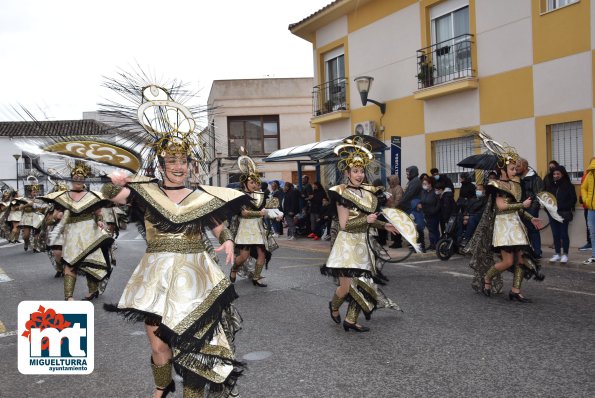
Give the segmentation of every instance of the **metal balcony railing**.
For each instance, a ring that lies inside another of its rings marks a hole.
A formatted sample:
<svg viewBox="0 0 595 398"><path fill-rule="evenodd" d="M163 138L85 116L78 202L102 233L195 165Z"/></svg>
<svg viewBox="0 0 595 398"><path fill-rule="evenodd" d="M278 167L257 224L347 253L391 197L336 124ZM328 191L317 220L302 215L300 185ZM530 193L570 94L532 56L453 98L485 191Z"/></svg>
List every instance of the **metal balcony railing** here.
<svg viewBox="0 0 595 398"><path fill-rule="evenodd" d="M472 47L474 43L472 34L463 34L422 49L417 51L417 67L418 89L425 88L463 78L476 76L476 72L472 64Z"/></svg>
<svg viewBox="0 0 595 398"><path fill-rule="evenodd" d="M348 79L345 77L330 81L314 87L312 94L313 116L320 116L334 111L347 110L348 108L346 101L346 92L348 84Z"/></svg>
<svg viewBox="0 0 595 398"><path fill-rule="evenodd" d="M41 180L45 178L45 175L38 170L36 169L29 163L28 164L18 163L17 172L17 177L25 179L29 176L34 176Z"/></svg>

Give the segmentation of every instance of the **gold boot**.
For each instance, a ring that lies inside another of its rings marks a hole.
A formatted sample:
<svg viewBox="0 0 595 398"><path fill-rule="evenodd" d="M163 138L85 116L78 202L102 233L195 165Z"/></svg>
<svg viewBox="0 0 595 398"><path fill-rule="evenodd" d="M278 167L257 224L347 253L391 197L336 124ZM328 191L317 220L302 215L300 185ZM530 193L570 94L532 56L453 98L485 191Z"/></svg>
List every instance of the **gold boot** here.
<svg viewBox="0 0 595 398"><path fill-rule="evenodd" d="M64 277L64 292L65 300L67 300L73 297L73 295L75 288L76 280L76 276L65 274Z"/></svg>
<svg viewBox="0 0 595 398"><path fill-rule="evenodd" d="M252 282L254 286L262 287L266 287L268 285L261 282L260 283L262 269L264 268L264 264L260 264L256 263L253 277Z"/></svg>
<svg viewBox="0 0 595 398"><path fill-rule="evenodd" d="M359 306L354 301L350 301L347 312L345 321L343 323L343 327L346 332L351 329L357 332L367 332L370 330L368 327L357 325L357 321L361 310Z"/></svg>
<svg viewBox="0 0 595 398"><path fill-rule="evenodd" d="M99 293L99 282L92 276L87 274L86 276L88 289L89 291L89 295L83 298L83 300L90 301L98 297Z"/></svg>
<svg viewBox="0 0 595 398"><path fill-rule="evenodd" d="M171 360L162 365L156 365L151 356L151 366L154 379L155 387L158 390L163 391L162 398L167 396L171 392L175 392L175 383L172 378L172 365Z"/></svg>

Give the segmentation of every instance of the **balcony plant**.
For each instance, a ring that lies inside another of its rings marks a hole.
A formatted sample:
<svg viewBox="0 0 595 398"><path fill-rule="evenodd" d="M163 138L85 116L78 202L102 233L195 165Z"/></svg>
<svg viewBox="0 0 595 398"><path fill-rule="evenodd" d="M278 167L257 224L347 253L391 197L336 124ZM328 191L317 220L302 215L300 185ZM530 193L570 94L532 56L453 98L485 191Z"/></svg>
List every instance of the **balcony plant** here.
<svg viewBox="0 0 595 398"><path fill-rule="evenodd" d="M419 82L423 88L429 87L433 86L434 72L436 69L430 60L428 60L426 55L424 53L417 58L419 58L418 67L418 71L417 77Z"/></svg>

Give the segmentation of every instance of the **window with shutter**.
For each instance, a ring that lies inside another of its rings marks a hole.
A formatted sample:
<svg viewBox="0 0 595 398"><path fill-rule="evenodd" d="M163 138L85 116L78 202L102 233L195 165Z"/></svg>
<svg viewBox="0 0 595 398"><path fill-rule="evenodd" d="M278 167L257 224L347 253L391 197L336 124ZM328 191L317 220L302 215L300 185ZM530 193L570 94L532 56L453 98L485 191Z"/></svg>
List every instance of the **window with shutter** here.
<svg viewBox="0 0 595 398"><path fill-rule="evenodd" d="M552 158L565 167L568 172L570 177L574 182L579 181L583 174L584 169L583 162L583 132L582 121L574 121L548 125L547 128L550 138L550 151Z"/></svg>

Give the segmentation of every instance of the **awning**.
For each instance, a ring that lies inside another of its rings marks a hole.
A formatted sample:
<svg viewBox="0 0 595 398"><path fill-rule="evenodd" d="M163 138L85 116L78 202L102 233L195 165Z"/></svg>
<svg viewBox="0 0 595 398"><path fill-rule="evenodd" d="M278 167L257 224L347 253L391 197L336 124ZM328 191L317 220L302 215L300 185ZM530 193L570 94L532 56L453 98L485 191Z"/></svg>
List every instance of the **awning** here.
<svg viewBox="0 0 595 398"><path fill-rule="evenodd" d="M373 152L381 152L387 149L389 147L381 141L374 137L365 135L355 135L344 138L322 141L281 149L274 152L262 160L268 162L279 162L289 160L311 160L315 161L334 156L333 150L339 143L348 141L356 137L363 139L365 143L369 144Z"/></svg>

